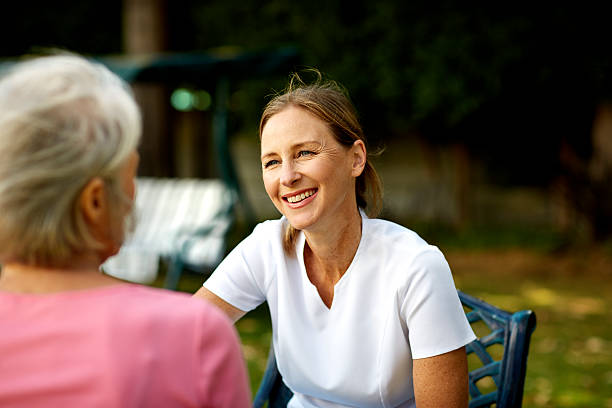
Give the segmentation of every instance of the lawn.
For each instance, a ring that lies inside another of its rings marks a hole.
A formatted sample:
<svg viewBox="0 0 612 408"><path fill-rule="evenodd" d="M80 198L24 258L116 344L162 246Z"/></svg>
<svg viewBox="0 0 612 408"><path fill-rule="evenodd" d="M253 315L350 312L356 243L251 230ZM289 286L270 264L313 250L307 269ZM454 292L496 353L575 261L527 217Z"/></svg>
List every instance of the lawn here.
<svg viewBox="0 0 612 408"><path fill-rule="evenodd" d="M456 286L460 289L507 310L533 309L537 317L537 326L532 338L525 386L524 407L612 407L612 296L612 251L609 246L592 249L574 249L557 252L545 246L537 245L528 248L510 243L485 248L471 247L452 242L440 245L453 269ZM267 307L263 305L239 321L236 326L243 342L243 350L248 366L253 392L256 388L264 371L271 335ZM180 289L191 292L202 282L199 276L187 276L182 280Z"/></svg>
<svg viewBox="0 0 612 408"><path fill-rule="evenodd" d="M532 339L528 363L524 402L524 407L612 407L612 274L612 254L605 250L581 251L558 254L515 249L511 250L469 251L449 251L446 256L453 267L457 287L510 311L529 308L535 311L537 318L537 326Z"/></svg>

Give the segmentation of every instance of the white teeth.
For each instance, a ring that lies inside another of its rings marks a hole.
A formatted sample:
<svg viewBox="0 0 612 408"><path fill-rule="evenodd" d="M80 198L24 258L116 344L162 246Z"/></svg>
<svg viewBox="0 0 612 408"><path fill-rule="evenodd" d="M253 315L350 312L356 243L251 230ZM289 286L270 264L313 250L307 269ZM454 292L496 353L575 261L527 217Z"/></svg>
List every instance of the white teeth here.
<svg viewBox="0 0 612 408"><path fill-rule="evenodd" d="M288 197L287 200L290 203L295 203L303 200L308 197L312 196L314 194L315 190L310 190L303 193L295 195L295 196Z"/></svg>

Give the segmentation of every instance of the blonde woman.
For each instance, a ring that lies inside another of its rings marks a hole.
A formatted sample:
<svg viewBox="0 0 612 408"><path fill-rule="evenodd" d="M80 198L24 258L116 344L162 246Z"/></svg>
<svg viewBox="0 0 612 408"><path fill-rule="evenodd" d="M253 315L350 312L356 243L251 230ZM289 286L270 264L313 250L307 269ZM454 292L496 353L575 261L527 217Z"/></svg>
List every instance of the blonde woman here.
<svg viewBox="0 0 612 408"><path fill-rule="evenodd" d="M332 82L301 83L296 76L287 90L270 101L263 112L259 128L263 182L268 196L282 215L282 219L263 222L229 254L196 295L216 302L234 321L267 300L272 321L275 357L284 382L294 392L289 407L467 407L468 397L467 365L464 345L475 339L461 306L448 265L438 248L428 244L412 231L391 222L375 218L379 211L381 190L377 175L368 157L365 137L349 98L340 86Z"/></svg>
<svg viewBox="0 0 612 408"><path fill-rule="evenodd" d="M19 63L0 79L0 274L0 407L246 407L250 405L250 392L236 333L228 319L214 307L185 295L122 282L99 272L100 264L118 251L124 237L135 193L134 180L138 163L137 147L141 131L141 121L138 109L126 85L103 66L72 54L41 57Z"/></svg>

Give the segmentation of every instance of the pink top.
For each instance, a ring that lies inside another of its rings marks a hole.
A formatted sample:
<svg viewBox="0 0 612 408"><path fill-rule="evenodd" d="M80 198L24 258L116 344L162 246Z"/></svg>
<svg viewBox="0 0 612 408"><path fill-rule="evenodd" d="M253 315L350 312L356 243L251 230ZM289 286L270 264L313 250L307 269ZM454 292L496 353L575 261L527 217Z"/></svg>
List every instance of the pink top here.
<svg viewBox="0 0 612 408"><path fill-rule="evenodd" d="M0 407L19 407L249 407L251 395L236 331L223 313L205 302L185 294L130 284L121 284L96 289L47 294L19 294L0 292Z"/></svg>

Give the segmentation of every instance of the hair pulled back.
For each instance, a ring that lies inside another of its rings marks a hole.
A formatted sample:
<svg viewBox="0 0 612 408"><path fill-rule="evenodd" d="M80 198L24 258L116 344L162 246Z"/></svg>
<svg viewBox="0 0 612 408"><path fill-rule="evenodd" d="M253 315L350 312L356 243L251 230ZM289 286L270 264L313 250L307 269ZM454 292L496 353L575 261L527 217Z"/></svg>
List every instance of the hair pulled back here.
<svg viewBox="0 0 612 408"><path fill-rule="evenodd" d="M298 73L291 74L289 83L285 90L273 97L264 108L259 125L259 132L260 140L265 126L271 117L291 106L300 108L307 111L324 122L328 127L337 141L342 145L349 147L357 140L363 141L367 148L367 141L365 136L356 111L345 88L333 80L324 80L319 70L311 69L317 78L312 83L306 83ZM363 172L357 177L355 185L356 205L370 217L375 217L379 215L382 207L382 189L380 179L374 167L368 154ZM297 230L288 223L283 242L286 253L292 253L297 235Z"/></svg>

